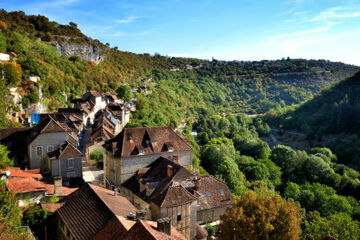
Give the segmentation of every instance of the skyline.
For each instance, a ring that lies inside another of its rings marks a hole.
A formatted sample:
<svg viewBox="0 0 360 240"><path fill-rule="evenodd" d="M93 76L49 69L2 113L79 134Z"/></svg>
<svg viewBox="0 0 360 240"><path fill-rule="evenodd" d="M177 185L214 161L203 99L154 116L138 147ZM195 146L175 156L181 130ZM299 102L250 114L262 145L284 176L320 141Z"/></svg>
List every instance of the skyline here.
<svg viewBox="0 0 360 240"><path fill-rule="evenodd" d="M23 11L27 14L35 15L39 14L47 17L51 20L64 24L75 22L83 33L104 43L110 43L111 47L118 46L119 50L128 51L136 53L145 53L208 59L215 58L221 60L248 60L279 59L284 57L312 59L322 59L360 65L360 46L358 42L360 35L360 1L312 0L258 1L243 0L239 1L226 1L204 0L200 1L180 0L170 0L165 2L160 0L144 1L146 0L127 1L105 0L100 2L93 0L54 0L50 1L38 0L32 1L20 0L0 0L1 7L8 11Z"/></svg>

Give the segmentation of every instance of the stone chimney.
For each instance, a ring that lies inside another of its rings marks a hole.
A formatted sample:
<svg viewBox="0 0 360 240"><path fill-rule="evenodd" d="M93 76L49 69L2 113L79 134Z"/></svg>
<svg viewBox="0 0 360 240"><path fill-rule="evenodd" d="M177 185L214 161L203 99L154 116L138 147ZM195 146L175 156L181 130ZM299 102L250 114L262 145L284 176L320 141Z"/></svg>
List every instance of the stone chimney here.
<svg viewBox="0 0 360 240"><path fill-rule="evenodd" d="M120 189L116 188L114 190L114 196L119 196L119 190Z"/></svg>
<svg viewBox="0 0 360 240"><path fill-rule="evenodd" d="M58 196L61 195L62 195L62 177L55 177L54 180L54 195Z"/></svg>
<svg viewBox="0 0 360 240"><path fill-rule="evenodd" d="M140 210L136 212L136 219L145 220L146 216L146 211L144 210Z"/></svg>
<svg viewBox="0 0 360 240"><path fill-rule="evenodd" d="M168 235L171 235L171 222L170 218L166 217L167 218L162 218L157 220L158 228L159 231Z"/></svg>
<svg viewBox="0 0 360 240"><path fill-rule="evenodd" d="M173 166L169 165L167 165L167 176L170 177L172 176L173 172Z"/></svg>
<svg viewBox="0 0 360 240"><path fill-rule="evenodd" d="M198 191L200 190L200 185L199 178L195 178L195 190Z"/></svg>

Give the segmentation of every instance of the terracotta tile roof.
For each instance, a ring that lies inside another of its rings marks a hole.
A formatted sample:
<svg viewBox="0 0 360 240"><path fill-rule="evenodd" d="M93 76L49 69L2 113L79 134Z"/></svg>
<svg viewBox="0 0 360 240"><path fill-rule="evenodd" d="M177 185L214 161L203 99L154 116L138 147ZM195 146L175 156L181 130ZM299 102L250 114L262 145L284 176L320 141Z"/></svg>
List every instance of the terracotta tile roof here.
<svg viewBox="0 0 360 240"><path fill-rule="evenodd" d="M9 191L13 191L16 193L27 193L31 192L48 191L47 185L41 182L36 180L33 178L9 178L8 181L7 187Z"/></svg>
<svg viewBox="0 0 360 240"><path fill-rule="evenodd" d="M214 177L214 176L205 175L199 177L198 182L198 186L199 190L196 191L198 197L199 203L198 210L201 210L215 208L220 206L229 205L233 205L233 199L231 194L226 184Z"/></svg>
<svg viewBox="0 0 360 240"><path fill-rule="evenodd" d="M22 170L21 170L18 168L8 168L6 169L1 171L2 175L3 173L4 175L5 171L10 171L10 175L9 178L29 178L42 179L42 175L40 173L40 169Z"/></svg>
<svg viewBox="0 0 360 240"><path fill-rule="evenodd" d="M10 191L14 191L16 193L24 193L37 192L42 191L47 192L48 195L53 195L54 193L54 186L53 184L49 184L42 181L37 180L31 177L23 177L19 178L8 178L8 183L7 187ZM69 187L62 186L62 195L60 196L67 196L71 194L73 192L77 190L77 188L67 188Z"/></svg>
<svg viewBox="0 0 360 240"><path fill-rule="evenodd" d="M110 151L112 147L112 143L116 143L116 149L115 156L120 157L127 157L138 154L139 150L143 150L145 155L163 152L165 146L167 150L170 143L173 152L184 151L192 151L191 147L179 136L169 127L144 127L142 128L127 128L125 129L113 139L108 141L106 144L106 148Z"/></svg>
<svg viewBox="0 0 360 240"><path fill-rule="evenodd" d="M187 204L197 200L197 198L195 197L186 190L185 189L185 188L180 185L181 186L170 186L165 190L163 194L160 194L156 196L153 200L153 202L157 204L158 206L166 208Z"/></svg>
<svg viewBox="0 0 360 240"><path fill-rule="evenodd" d="M60 203L41 203L41 207L47 211L52 213L56 211L65 204L62 202L58 202Z"/></svg>
<svg viewBox="0 0 360 240"><path fill-rule="evenodd" d="M171 236L161 232L157 230L157 223L146 221L138 220L134 225L128 232L124 238L122 239L125 240L132 240L136 239L147 240L185 240L186 238L173 227L171 227Z"/></svg>
<svg viewBox="0 0 360 240"><path fill-rule="evenodd" d="M98 92L94 90L92 90L88 92L88 94L94 97L101 97L102 96L101 93Z"/></svg>
<svg viewBox="0 0 360 240"><path fill-rule="evenodd" d="M60 144L58 148L55 151L48 153L49 158L52 159L67 158L78 157L82 157L83 155L77 148L67 141L63 142L65 143Z"/></svg>
<svg viewBox="0 0 360 240"><path fill-rule="evenodd" d="M68 198L66 202L57 212L59 216L66 225L74 239L80 239L82 240L91 239L109 223L109 221L118 215L125 216L129 215L130 212L135 212L136 208L124 197L120 196L114 196L113 192L109 190L89 184L85 184L79 188L79 190L71 194Z"/></svg>

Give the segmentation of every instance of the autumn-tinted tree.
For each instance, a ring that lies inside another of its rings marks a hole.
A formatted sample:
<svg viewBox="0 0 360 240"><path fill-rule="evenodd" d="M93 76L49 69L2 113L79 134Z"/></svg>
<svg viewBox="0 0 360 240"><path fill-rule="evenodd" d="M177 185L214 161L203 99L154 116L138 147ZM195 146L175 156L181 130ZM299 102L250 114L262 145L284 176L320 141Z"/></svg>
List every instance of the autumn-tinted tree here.
<svg viewBox="0 0 360 240"><path fill-rule="evenodd" d="M273 240L278 240L299 239L299 235L301 230L300 225L300 213L297 207L293 203L282 198L276 194L270 197L259 195L253 192L247 192L238 198L238 199L233 207L228 209L225 214L221 218L221 222L218 233L218 239L224 240L241 239L258 240L256 239Z"/></svg>
<svg viewBox="0 0 360 240"><path fill-rule="evenodd" d="M22 70L20 66L14 62L7 62L9 63L4 63L3 67L4 69L4 73L7 85L8 85L12 87L16 87L20 82L22 77Z"/></svg>
<svg viewBox="0 0 360 240"><path fill-rule="evenodd" d="M126 85L121 85L121 87L120 85L116 91L117 92L117 96L125 102L130 102L132 98L132 92L130 87Z"/></svg>

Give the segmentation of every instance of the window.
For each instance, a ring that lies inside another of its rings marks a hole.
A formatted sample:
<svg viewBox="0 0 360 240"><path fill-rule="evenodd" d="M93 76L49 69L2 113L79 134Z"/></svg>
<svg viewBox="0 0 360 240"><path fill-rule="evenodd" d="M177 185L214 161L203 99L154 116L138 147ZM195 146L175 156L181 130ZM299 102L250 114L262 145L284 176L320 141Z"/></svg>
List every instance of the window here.
<svg viewBox="0 0 360 240"><path fill-rule="evenodd" d="M212 218L216 217L215 216L215 212L216 211L212 210Z"/></svg>
<svg viewBox="0 0 360 240"><path fill-rule="evenodd" d="M181 221L181 214L180 214L178 215L177 216L177 221Z"/></svg>
<svg viewBox="0 0 360 240"><path fill-rule="evenodd" d="M221 189L219 190L220 194L222 194L223 196L224 192L223 189Z"/></svg>
<svg viewBox="0 0 360 240"><path fill-rule="evenodd" d="M210 197L212 195L208 192L205 192L207 197Z"/></svg>
<svg viewBox="0 0 360 240"><path fill-rule="evenodd" d="M53 150L53 146L52 145L48 145L47 148L47 152L52 152Z"/></svg>
<svg viewBox="0 0 360 240"><path fill-rule="evenodd" d="M139 155L144 155L144 150L140 149L142 150L139 150Z"/></svg>
<svg viewBox="0 0 360 240"><path fill-rule="evenodd" d="M74 164L73 159L68 159L67 162L67 167L69 168L73 168L74 167L73 164Z"/></svg>
<svg viewBox="0 0 360 240"><path fill-rule="evenodd" d="M42 146L38 146L37 148L36 146L36 150L37 156L42 156Z"/></svg>
<svg viewBox="0 0 360 240"><path fill-rule="evenodd" d="M173 152L173 147L169 147L168 150L169 152Z"/></svg>

